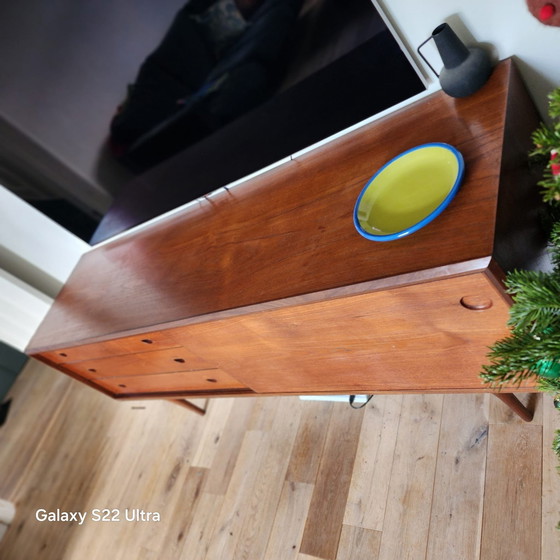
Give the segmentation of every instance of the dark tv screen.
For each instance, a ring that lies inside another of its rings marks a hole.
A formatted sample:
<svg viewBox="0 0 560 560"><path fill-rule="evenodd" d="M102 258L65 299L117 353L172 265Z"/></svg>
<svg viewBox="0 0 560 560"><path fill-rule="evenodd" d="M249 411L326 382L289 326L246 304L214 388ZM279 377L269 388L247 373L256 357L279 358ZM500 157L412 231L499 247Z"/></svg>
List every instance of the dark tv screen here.
<svg viewBox="0 0 560 560"><path fill-rule="evenodd" d="M223 51L222 58L210 58L210 68L199 71L203 78L187 91L170 113L161 112L117 154L122 162L139 175L124 187L91 241L97 242L269 166L280 160L344 130L424 90L424 84L371 0L261 0L247 27ZM169 37L180 23L180 12L159 47L148 56L137 77L149 82L160 75L157 67L153 77L144 67L149 64L166 64L161 55L172 57L177 52L185 53ZM209 0L200 0L197 14L189 14L188 27L208 13ZM192 11L198 4L194 0L187 4Z"/></svg>

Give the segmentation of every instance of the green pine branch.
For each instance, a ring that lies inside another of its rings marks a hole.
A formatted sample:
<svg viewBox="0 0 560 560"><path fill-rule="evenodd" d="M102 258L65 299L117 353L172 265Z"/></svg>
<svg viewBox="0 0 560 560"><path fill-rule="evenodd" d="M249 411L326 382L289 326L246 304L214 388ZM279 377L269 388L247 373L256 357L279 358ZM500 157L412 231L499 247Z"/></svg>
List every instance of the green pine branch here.
<svg viewBox="0 0 560 560"><path fill-rule="evenodd" d="M543 179L536 184L542 188L540 192L543 198L543 201L547 203L552 204L556 203L560 201L560 180L553 176L552 172L548 166L543 173Z"/></svg>
<svg viewBox="0 0 560 560"><path fill-rule="evenodd" d="M514 329L522 332L527 331L533 331L537 328L541 332L552 327L559 322L560 314L560 275L536 271L516 270L508 275L506 282L508 292L514 296L515 304L511 307L509 323Z"/></svg>
<svg viewBox="0 0 560 560"><path fill-rule="evenodd" d="M549 248L553 267L551 272L531 271L514 271L507 275L506 286L514 301L510 311L510 335L494 344L488 353L489 363L483 367L481 378L494 387L507 383L520 383L529 378L536 378L538 388L556 396L555 405L560 399L560 220L556 214L556 221L552 229ZM560 151L560 87L549 93L549 116L555 121L552 127L541 124L531 137L535 147L530 155L533 159L547 162L542 180L538 182L543 199L555 210L560 206L560 177L553 174L551 163L552 150ZM557 429L552 448L560 459L560 430ZM557 527L560 531L560 522Z"/></svg>
<svg viewBox="0 0 560 560"><path fill-rule="evenodd" d="M557 278L560 274L560 219L554 225L551 232L549 242L549 250L553 267L553 273Z"/></svg>
<svg viewBox="0 0 560 560"><path fill-rule="evenodd" d="M549 249L553 266L552 272L516 270L507 275L506 286L514 301L510 311L509 325L511 330L509 336L496 342L490 349L488 356L489 363L483 366L482 379L494 387L507 383L519 384L527 379L536 377L539 383L539 387L555 394L560 393L560 380L541 376L542 361L553 363L560 361L560 221L554 227L551 235Z"/></svg>
<svg viewBox="0 0 560 560"><path fill-rule="evenodd" d="M557 125L553 130L543 123L541 123L539 127L533 133L531 137L534 145L534 150L530 152L530 156L537 156L539 155L549 157L552 149L560 147L560 129Z"/></svg>
<svg viewBox="0 0 560 560"><path fill-rule="evenodd" d="M549 106L549 115L553 118L560 118L560 88L556 88L556 89L552 91L548 94Z"/></svg>
<svg viewBox="0 0 560 560"><path fill-rule="evenodd" d="M560 357L560 334L550 335L516 331L514 330L509 336L496 342L488 354L489 364L483 365L482 379L494 387L498 387L503 384L519 384L528 379L537 377L540 384L542 380L542 388L554 393L560 389L560 379L542 377L541 370L543 361L553 363L557 362ZM556 325L560 327L560 322Z"/></svg>
<svg viewBox="0 0 560 560"><path fill-rule="evenodd" d="M541 188L542 195L545 202L554 204L560 201L560 178L552 174L550 162L551 152L553 149L560 151L560 87L550 93L548 97L549 103L549 114L554 124L550 127L542 123L533 133L531 137L534 145L534 150L530 153L530 157L546 162L546 167L542 179L538 184Z"/></svg>
<svg viewBox="0 0 560 560"><path fill-rule="evenodd" d="M560 430L556 430L555 435L555 437L553 441L553 451L558 455L560 455Z"/></svg>
<svg viewBox="0 0 560 560"><path fill-rule="evenodd" d="M555 395L560 394L560 379L555 378L551 378L539 377L538 379L537 386L540 391L549 393Z"/></svg>

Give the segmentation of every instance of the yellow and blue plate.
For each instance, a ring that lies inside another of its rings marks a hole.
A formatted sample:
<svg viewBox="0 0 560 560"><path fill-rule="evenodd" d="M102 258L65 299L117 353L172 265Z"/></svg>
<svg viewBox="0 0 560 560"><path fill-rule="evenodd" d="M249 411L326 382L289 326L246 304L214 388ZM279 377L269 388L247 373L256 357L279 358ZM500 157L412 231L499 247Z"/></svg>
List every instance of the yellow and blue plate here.
<svg viewBox="0 0 560 560"><path fill-rule="evenodd" d="M445 143L428 143L410 149L400 154L388 162L370 179L361 192L357 200L354 211L354 223L357 230L365 238L376 241L391 241L411 234L425 226L433 220L447 207L458 191L464 174L464 164L463 157L457 149Z"/></svg>

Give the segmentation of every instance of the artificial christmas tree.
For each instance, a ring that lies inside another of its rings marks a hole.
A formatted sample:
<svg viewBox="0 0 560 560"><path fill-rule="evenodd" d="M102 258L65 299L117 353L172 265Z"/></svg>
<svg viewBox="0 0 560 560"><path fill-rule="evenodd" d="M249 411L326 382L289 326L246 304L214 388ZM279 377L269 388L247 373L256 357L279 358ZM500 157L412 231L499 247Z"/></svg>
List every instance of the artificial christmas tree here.
<svg viewBox="0 0 560 560"><path fill-rule="evenodd" d="M531 136L536 149L530 154L532 159L546 162L542 180L538 184L542 190L543 200L548 203L553 222L550 240L551 270L547 272L518 270L507 274L506 285L514 301L510 311L511 334L494 345L489 354L490 364L483 367L482 378L495 387L505 382L520 381L530 377L537 378L539 389L554 394L556 407L560 408L560 201L560 88L556 88L549 96L549 112L552 122L550 126L543 123ZM553 445L555 451L560 458L560 430Z"/></svg>
<svg viewBox="0 0 560 560"><path fill-rule="evenodd" d="M553 122L550 127L543 123L533 134L532 139L536 149L530 154L534 158L544 158L549 160L545 170L543 179L538 184L543 188L542 192L544 201L554 204L560 202L560 91L560 87L549 93L549 114Z"/></svg>

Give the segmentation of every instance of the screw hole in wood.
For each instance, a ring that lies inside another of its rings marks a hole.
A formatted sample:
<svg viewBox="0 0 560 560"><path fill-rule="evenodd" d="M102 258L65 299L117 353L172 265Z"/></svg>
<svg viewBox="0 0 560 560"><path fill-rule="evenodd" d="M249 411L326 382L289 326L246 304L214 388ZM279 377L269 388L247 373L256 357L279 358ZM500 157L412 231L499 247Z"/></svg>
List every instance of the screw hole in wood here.
<svg viewBox="0 0 560 560"><path fill-rule="evenodd" d="M206 379L206 381L212 383L216 383L217 381L217 380L213 378L210 378Z"/></svg>
<svg viewBox="0 0 560 560"><path fill-rule="evenodd" d="M97 371L97 370L93 368L89 368L88 371L94 373Z"/></svg>
<svg viewBox="0 0 560 560"><path fill-rule="evenodd" d="M174 361L178 363L185 363L185 359L179 358L175 358Z"/></svg>
<svg viewBox="0 0 560 560"><path fill-rule="evenodd" d="M118 387L125 388L126 388L126 385L122 384L119 384Z"/></svg>
<svg viewBox="0 0 560 560"><path fill-rule="evenodd" d="M154 342L150 339L143 339L140 341L146 344L151 344Z"/></svg>

